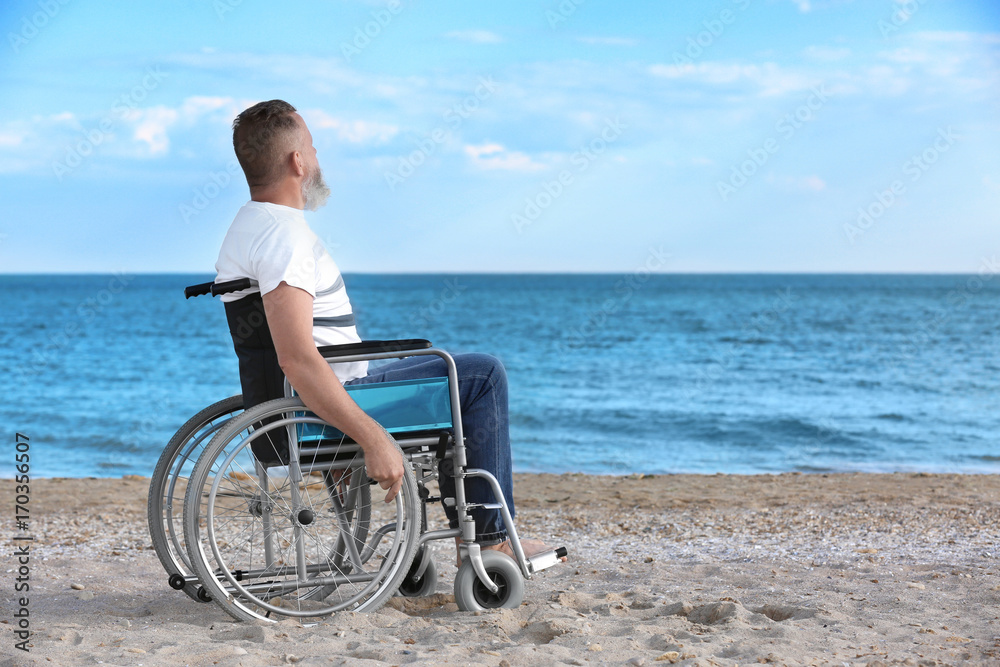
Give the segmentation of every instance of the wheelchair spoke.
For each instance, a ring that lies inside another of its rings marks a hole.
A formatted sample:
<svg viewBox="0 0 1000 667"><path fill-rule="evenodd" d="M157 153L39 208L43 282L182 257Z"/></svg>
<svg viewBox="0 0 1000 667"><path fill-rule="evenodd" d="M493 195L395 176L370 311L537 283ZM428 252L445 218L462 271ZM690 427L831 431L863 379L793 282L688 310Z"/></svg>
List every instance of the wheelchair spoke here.
<svg viewBox="0 0 1000 667"><path fill-rule="evenodd" d="M313 423L316 417L301 410L298 399L283 399L254 408L224 426L207 446L193 473L185 507L185 532L191 557L207 592L235 617L263 619L275 614L302 617L322 616L342 609L363 609L377 606L390 596L408 569L416 544L419 515L415 480L409 470L395 503L371 503L371 488L364 472L363 455L353 443L345 444L343 454L337 441L322 441L322 456L312 452L307 459L288 465L261 466L253 455L274 446L272 433L289 432L298 423ZM294 481L300 467L303 471L300 481ZM383 527L372 534L372 524Z"/></svg>

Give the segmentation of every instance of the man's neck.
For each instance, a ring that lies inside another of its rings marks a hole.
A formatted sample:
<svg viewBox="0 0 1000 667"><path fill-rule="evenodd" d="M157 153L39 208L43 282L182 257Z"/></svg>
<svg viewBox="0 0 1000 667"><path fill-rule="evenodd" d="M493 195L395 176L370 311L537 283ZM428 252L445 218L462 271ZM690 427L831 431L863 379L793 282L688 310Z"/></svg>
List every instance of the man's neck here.
<svg viewBox="0 0 1000 667"><path fill-rule="evenodd" d="M263 188L251 188L251 200L264 203L272 203L302 210L305 208L305 204L300 184L292 182L286 182L286 183L274 186Z"/></svg>

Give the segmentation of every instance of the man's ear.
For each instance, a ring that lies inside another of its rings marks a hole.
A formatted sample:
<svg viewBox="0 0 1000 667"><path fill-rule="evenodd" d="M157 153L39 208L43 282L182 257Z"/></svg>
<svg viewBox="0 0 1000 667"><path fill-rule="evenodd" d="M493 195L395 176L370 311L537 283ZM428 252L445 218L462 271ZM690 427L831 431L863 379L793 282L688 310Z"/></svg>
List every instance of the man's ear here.
<svg viewBox="0 0 1000 667"><path fill-rule="evenodd" d="M292 167L297 176L305 176L304 162L302 155L299 151L294 151L291 155Z"/></svg>

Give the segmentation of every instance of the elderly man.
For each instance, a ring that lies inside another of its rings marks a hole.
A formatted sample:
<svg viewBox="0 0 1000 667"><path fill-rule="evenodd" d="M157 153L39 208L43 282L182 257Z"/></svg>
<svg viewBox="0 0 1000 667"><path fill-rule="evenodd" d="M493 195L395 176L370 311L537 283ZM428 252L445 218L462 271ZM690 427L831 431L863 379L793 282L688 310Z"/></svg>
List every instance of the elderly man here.
<svg viewBox="0 0 1000 667"><path fill-rule="evenodd" d="M239 114L234 123L233 146L250 188L251 199L237 214L225 238L216 266L218 283L246 276L257 281L258 288L223 296L226 302L250 301L259 293L279 367L310 409L356 441L364 452L368 475L387 491L386 502L392 500L401 486L404 466L400 451L385 430L358 407L343 387L350 384L446 376L444 361L437 357L412 357L387 364L369 374L367 362L343 363L331 367L317 351L317 346L360 342L350 303L339 269L305 220L303 209L314 210L325 204L330 192L322 177L310 131L294 107L279 99L260 103ZM469 467L488 469L500 483L513 516L506 374L499 361L484 354L455 355ZM483 546L512 554L499 510L473 510L477 541ZM280 396L280 379L273 378L249 387L244 362L252 375L253 361L241 358L241 377L248 406ZM470 502L493 502L492 493L482 479L469 479L466 494ZM539 541L521 540L527 555L546 549ZM444 474L439 481L444 496L453 493L454 481ZM455 509L444 507L452 528L458 526Z"/></svg>

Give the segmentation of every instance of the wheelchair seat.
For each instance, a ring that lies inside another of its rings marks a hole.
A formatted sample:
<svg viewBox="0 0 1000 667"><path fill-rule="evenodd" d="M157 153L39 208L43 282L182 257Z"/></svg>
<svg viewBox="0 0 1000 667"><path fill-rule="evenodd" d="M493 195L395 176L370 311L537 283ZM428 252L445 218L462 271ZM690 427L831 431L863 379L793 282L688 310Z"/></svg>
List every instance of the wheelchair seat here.
<svg viewBox="0 0 1000 667"><path fill-rule="evenodd" d="M452 429L452 418L447 376L432 378L351 385L344 387L359 407L394 436ZM300 444L332 439L347 439L343 433L329 425L311 424L301 424L298 428L298 439Z"/></svg>

